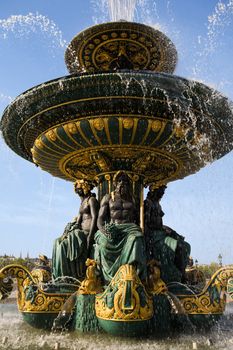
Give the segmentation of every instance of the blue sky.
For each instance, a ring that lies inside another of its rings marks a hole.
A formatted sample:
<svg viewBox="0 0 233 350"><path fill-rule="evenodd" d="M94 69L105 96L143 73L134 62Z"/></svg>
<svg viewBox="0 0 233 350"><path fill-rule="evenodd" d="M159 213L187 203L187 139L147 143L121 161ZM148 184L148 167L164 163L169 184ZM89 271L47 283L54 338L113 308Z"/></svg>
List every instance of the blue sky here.
<svg viewBox="0 0 233 350"><path fill-rule="evenodd" d="M82 0L9 0L0 2L0 109L1 113L10 101L26 89L54 78L68 74L64 62L65 45L80 31L94 24L110 20L106 3L102 1ZM0 192L1 196L0 209L0 255L5 253L19 256L21 251L24 257L29 251L30 256L36 256L41 253L51 256L53 240L62 233L64 226L78 213L79 201L73 190L72 184L50 176L15 154L0 140L0 153L1 171ZM233 0L227 0L187 0L166 0L162 1L138 0L135 13L135 20L158 27L170 37L177 47L179 59L175 74L191 79L198 80L214 87L233 100ZM165 213L164 222L185 236L192 246L192 256L198 259L200 263L207 263L216 259L222 253L224 263L233 263L233 180L233 152L196 174L170 184L162 201L163 209Z"/></svg>

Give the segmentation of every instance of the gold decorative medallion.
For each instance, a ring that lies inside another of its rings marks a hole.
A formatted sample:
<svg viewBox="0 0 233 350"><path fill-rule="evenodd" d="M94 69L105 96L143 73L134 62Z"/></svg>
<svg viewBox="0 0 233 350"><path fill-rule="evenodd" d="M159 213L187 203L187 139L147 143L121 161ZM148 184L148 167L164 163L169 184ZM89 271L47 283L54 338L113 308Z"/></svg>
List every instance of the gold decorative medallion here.
<svg viewBox="0 0 233 350"><path fill-rule="evenodd" d="M96 296L95 311L96 309L96 316L101 319L119 321L127 321L125 322L148 320L152 318L153 314L153 302L151 297L147 293L137 274L134 266L130 265L122 265L103 294Z"/></svg>

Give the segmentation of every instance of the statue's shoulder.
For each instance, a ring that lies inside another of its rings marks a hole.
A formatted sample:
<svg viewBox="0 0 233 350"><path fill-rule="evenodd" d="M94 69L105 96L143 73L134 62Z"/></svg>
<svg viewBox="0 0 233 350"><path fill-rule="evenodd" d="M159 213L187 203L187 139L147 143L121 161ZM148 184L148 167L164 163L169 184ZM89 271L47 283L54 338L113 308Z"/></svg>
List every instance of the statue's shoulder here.
<svg viewBox="0 0 233 350"><path fill-rule="evenodd" d="M92 194L89 199L88 202L93 203L94 204L99 203L99 202L96 197L95 193L92 193Z"/></svg>
<svg viewBox="0 0 233 350"><path fill-rule="evenodd" d="M150 198L146 198L144 201L144 205L146 209L147 207L147 209L153 207L153 202Z"/></svg>
<svg viewBox="0 0 233 350"><path fill-rule="evenodd" d="M112 197L108 194L107 194L102 198L101 202L101 206L103 206L109 203L109 202L111 198Z"/></svg>

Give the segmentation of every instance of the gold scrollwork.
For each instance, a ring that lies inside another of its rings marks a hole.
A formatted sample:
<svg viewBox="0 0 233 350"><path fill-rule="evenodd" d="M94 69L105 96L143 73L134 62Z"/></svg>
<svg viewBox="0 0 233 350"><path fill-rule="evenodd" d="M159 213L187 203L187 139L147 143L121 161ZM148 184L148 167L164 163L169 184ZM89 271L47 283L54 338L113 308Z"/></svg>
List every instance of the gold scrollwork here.
<svg viewBox="0 0 233 350"><path fill-rule="evenodd" d="M137 274L134 266L130 265L122 265L103 294L96 296L95 308L97 317L108 320L125 321L127 322L132 321L139 321L151 319L153 315L153 303L152 299L146 291ZM142 304L142 298L144 301Z"/></svg>
<svg viewBox="0 0 233 350"><path fill-rule="evenodd" d="M111 165L107 156L102 153L104 152L92 152L90 155L90 159L97 165L101 172L107 172L111 170Z"/></svg>
<svg viewBox="0 0 233 350"><path fill-rule="evenodd" d="M18 307L19 311L24 312L33 312L38 313L42 312L49 313L58 313L61 309L63 305L68 298L72 293L51 293L45 292L38 286L37 281L37 276L35 279L28 270L23 266L15 264L4 266L4 268L0 270L0 280L8 276L12 278L16 278L17 282L18 294Z"/></svg>
<svg viewBox="0 0 233 350"><path fill-rule="evenodd" d="M31 274L34 280L38 284L42 283L46 283L50 281L52 277L50 271L40 268L36 268L31 271Z"/></svg>
<svg viewBox="0 0 233 350"><path fill-rule="evenodd" d="M221 314L225 311L227 286L228 282L233 276L233 266L225 266L217 271L212 277L201 293L192 295L177 295L184 309L187 314Z"/></svg>

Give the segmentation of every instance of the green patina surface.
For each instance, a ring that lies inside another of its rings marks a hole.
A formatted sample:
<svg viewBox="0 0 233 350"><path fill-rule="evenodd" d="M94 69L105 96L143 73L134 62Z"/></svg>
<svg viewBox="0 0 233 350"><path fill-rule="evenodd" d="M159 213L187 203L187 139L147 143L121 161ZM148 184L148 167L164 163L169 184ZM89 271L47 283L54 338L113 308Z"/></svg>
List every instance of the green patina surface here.
<svg viewBox="0 0 233 350"><path fill-rule="evenodd" d="M34 313L27 312L23 312L22 315L25 322L26 322L33 327L43 329L51 329L53 325L53 323L58 314L54 313L38 313L32 312Z"/></svg>
<svg viewBox="0 0 233 350"><path fill-rule="evenodd" d="M150 322L149 320L143 321L133 321L123 322L125 321L118 322L120 321L104 320L99 318L98 320L100 325L106 332L116 336L127 337L142 337L148 334L149 332Z"/></svg>
<svg viewBox="0 0 233 350"><path fill-rule="evenodd" d="M67 225L65 231L68 237L59 238L55 240L53 248L53 256L52 261L53 265L52 268L53 274L53 278L55 279L62 276L70 276L74 278L81 279L85 276L85 264L87 257L87 240L85 232L79 229L76 222L72 222Z"/></svg>
<svg viewBox="0 0 233 350"><path fill-rule="evenodd" d="M83 332L99 332L101 329L99 325L98 320L95 314L95 295L77 295L76 302L75 310L75 314L73 323L74 325L74 329Z"/></svg>
<svg viewBox="0 0 233 350"><path fill-rule="evenodd" d="M112 279L121 265L128 264L133 264L136 266L137 272L141 280L145 280L146 276L146 263L144 241L143 235L139 227L135 224L123 224L115 225L111 224L111 227L109 224L109 231L112 237L108 237L100 231L97 231L95 238L95 251L94 258L99 264L102 275L105 282L109 283Z"/></svg>
<svg viewBox="0 0 233 350"><path fill-rule="evenodd" d="M183 254L182 259L184 262L184 266L187 266L188 260L190 253L191 248L189 244L182 239L177 235L177 238L175 239L169 236L162 230L155 230L152 235L152 254L153 258L160 262L161 266L160 265L161 271L161 279L166 283L177 281L175 282L181 282L182 276L182 272L177 268L175 263L176 255L176 250L178 243L183 247L181 254Z"/></svg>
<svg viewBox="0 0 233 350"><path fill-rule="evenodd" d="M177 117L185 124L192 124L190 110L198 117L197 130L208 132L210 120L206 121L206 115L211 116L211 121L213 121L212 130L219 124L226 138L219 138L216 144L217 148L213 147L214 157L219 158L231 150L233 141L230 126L232 122L232 114L227 99L219 94L213 94L213 90L198 82L190 82L185 79L167 74L140 72L121 72L117 73L89 74L78 74L53 80L32 88L21 95L6 108L1 123L1 128L6 142L15 152L28 160L32 160L30 150L36 138L43 132L53 126L82 117L125 114L133 116L140 115L159 117L166 120L172 120ZM111 121L110 133L114 144L119 142L116 131L118 127L117 119ZM83 121L81 127L86 135L90 135L89 125ZM103 143L108 141L103 131L97 131L98 135L103 139ZM74 136L85 148L87 144L78 136ZM124 143L128 140L128 131L124 129ZM171 131L169 124L164 135L165 139ZM140 142L142 133L138 131L135 139ZM145 121L141 120L139 129L144 127ZM30 128L30 136L26 137ZM218 132L213 136L218 137ZM63 89L59 88L62 83ZM149 144L150 135L147 140ZM159 142L164 142L161 138ZM212 102L207 104L206 101Z"/></svg>

